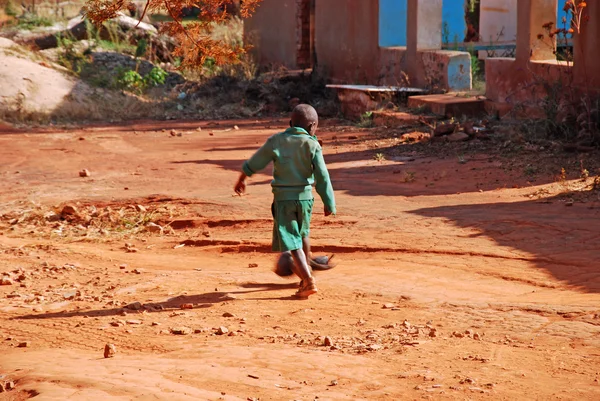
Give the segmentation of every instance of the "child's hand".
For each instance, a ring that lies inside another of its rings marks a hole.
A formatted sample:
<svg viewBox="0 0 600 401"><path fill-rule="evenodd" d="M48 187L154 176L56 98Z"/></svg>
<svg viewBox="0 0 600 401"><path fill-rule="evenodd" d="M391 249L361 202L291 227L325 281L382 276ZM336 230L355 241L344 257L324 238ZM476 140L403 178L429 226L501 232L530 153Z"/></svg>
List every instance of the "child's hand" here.
<svg viewBox="0 0 600 401"><path fill-rule="evenodd" d="M234 189L236 193L236 194L241 195L245 192L246 188L246 184L244 180L240 179L235 186Z"/></svg>

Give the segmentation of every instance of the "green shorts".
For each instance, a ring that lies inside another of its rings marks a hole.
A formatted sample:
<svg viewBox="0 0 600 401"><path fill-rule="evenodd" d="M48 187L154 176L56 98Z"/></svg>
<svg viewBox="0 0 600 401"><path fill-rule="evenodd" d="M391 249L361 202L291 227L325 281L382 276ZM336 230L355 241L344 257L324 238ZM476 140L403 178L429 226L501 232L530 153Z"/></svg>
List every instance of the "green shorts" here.
<svg viewBox="0 0 600 401"><path fill-rule="evenodd" d="M272 213L274 220L272 250L276 252L282 252L302 249L302 239L309 236L310 224L314 200L286 200L284 201L274 201L271 208Z"/></svg>

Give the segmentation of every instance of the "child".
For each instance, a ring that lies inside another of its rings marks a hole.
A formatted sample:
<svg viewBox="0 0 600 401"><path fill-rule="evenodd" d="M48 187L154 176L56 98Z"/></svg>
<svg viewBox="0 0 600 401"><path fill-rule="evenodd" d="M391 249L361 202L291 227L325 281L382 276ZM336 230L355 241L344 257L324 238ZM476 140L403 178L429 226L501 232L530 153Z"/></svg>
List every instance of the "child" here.
<svg viewBox="0 0 600 401"><path fill-rule="evenodd" d="M325 216L335 214L336 210L333 190L322 153L322 149L315 135L318 125L318 116L316 111L311 105L301 104L294 108L291 116L290 127L286 131L271 136L261 148L243 165L242 172L235 187L235 192L241 194L245 192L246 178L265 168L272 161L274 165L272 187L274 198L271 208L274 221L272 249L276 252L291 252L294 262L292 269L301 280L300 287L295 296L299 298L306 298L318 292L309 264L310 252L309 231L314 199L312 191L313 182L325 206Z"/></svg>

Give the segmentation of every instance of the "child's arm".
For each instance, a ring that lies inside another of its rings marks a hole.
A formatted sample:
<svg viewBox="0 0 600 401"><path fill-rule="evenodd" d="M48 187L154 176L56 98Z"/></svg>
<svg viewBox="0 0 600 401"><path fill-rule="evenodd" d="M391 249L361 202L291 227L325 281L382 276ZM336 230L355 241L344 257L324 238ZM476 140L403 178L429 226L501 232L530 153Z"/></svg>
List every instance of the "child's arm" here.
<svg viewBox="0 0 600 401"><path fill-rule="evenodd" d="M336 209L334 193L327 168L323 157L321 147L315 153L313 160L313 166L315 179L316 185L315 183L316 190L325 205L325 215L336 214Z"/></svg>
<svg viewBox="0 0 600 401"><path fill-rule="evenodd" d="M241 195L245 192L246 186L245 182L247 177L250 177L257 172L263 170L273 159L273 148L271 142L271 138L269 138L265 144L260 148L256 152L252 157L243 164L242 168L242 172L236 184L234 189L236 193Z"/></svg>

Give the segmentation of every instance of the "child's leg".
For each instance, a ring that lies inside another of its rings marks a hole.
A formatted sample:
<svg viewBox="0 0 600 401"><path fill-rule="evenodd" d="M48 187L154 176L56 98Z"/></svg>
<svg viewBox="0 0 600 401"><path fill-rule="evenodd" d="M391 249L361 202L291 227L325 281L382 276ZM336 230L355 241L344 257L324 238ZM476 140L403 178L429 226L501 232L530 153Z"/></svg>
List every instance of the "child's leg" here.
<svg viewBox="0 0 600 401"><path fill-rule="evenodd" d="M308 262L312 257L310 244L310 240L308 236L307 236L303 238L303 250L305 254L307 260L307 264Z"/></svg>
<svg viewBox="0 0 600 401"><path fill-rule="evenodd" d="M294 272L303 282L307 282L312 276L311 270L309 266L305 253L302 249L292 250L291 253L295 263L293 268Z"/></svg>

